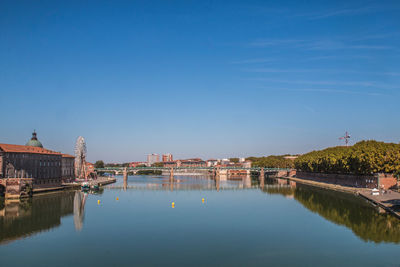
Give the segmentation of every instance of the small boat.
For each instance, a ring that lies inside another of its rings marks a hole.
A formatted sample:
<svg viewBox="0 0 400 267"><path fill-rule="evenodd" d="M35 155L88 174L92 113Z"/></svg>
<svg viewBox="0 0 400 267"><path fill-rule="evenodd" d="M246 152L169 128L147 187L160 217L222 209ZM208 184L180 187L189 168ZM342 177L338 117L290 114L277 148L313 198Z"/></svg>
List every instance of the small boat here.
<svg viewBox="0 0 400 267"><path fill-rule="evenodd" d="M85 183L82 183L81 188L82 191L89 191L90 190L90 186L87 182L83 182Z"/></svg>

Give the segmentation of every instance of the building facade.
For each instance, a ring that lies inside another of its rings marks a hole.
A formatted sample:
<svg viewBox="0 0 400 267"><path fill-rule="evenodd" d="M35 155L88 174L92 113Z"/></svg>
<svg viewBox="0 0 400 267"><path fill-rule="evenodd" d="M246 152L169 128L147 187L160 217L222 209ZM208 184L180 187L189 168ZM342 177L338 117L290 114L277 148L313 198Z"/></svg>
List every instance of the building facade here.
<svg viewBox="0 0 400 267"><path fill-rule="evenodd" d="M95 167L93 163L87 162L84 164L86 165L85 170L86 174L86 178L90 178L94 179L97 178L97 175L95 171Z"/></svg>
<svg viewBox="0 0 400 267"><path fill-rule="evenodd" d="M158 162L160 162L159 155L157 154L149 154L147 157L147 165L150 166L155 163Z"/></svg>
<svg viewBox="0 0 400 267"><path fill-rule="evenodd" d="M171 168L178 167L177 162L178 161L166 161L168 162L163 162L163 166L166 167Z"/></svg>
<svg viewBox="0 0 400 267"><path fill-rule="evenodd" d="M147 165L147 162L130 162L129 165L129 167L134 167L132 168L140 166Z"/></svg>
<svg viewBox="0 0 400 267"><path fill-rule="evenodd" d="M218 164L218 160L216 159L210 159L206 161L207 165L207 167L213 167L217 165Z"/></svg>
<svg viewBox="0 0 400 267"><path fill-rule="evenodd" d="M169 162L173 161L173 157L172 154L168 153L169 154L163 154L162 157L162 162Z"/></svg>
<svg viewBox="0 0 400 267"><path fill-rule="evenodd" d="M22 178L31 180L33 188L48 187L56 187L61 186L62 180L65 178L72 180L74 179L74 156L63 154L43 148L43 146L37 138L36 132L33 132L32 137L25 145L5 144L0 144L0 179L3 179L2 185L16 183L12 181Z"/></svg>
<svg viewBox="0 0 400 267"><path fill-rule="evenodd" d="M192 159L190 160L182 160L180 163L180 167L207 167L207 162L200 159Z"/></svg>
<svg viewBox="0 0 400 267"><path fill-rule="evenodd" d="M33 186L36 187L56 186L61 185L61 161L62 155L59 153L39 147L35 147L19 145L5 144L0 144L0 178L33 178Z"/></svg>
<svg viewBox="0 0 400 267"><path fill-rule="evenodd" d="M75 157L71 155L66 154L62 154L61 163L62 182L72 182L75 178Z"/></svg>

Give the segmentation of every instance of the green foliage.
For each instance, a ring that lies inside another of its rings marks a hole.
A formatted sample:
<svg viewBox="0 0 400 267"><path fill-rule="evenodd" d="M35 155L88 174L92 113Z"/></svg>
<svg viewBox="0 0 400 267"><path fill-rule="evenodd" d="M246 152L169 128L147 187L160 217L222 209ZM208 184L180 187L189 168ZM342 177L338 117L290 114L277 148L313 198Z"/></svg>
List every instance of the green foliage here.
<svg viewBox="0 0 400 267"><path fill-rule="evenodd" d="M282 156L277 156L257 157L252 157L246 158L246 160L250 160L252 162L252 166L255 167L277 168L293 168L294 164L293 160L289 159L286 159L283 157L288 155L280 155Z"/></svg>
<svg viewBox="0 0 400 267"><path fill-rule="evenodd" d="M137 172L137 175L161 175L162 173L162 171L158 170L141 170Z"/></svg>
<svg viewBox="0 0 400 267"><path fill-rule="evenodd" d="M239 158L230 158L229 160L234 163L238 163L239 162Z"/></svg>
<svg viewBox="0 0 400 267"><path fill-rule="evenodd" d="M157 162L151 165L153 167L163 167L164 165L164 163L162 162Z"/></svg>
<svg viewBox="0 0 400 267"><path fill-rule="evenodd" d="M97 160L99 161L96 161L94 165L96 169L97 168L104 168L104 162L101 160Z"/></svg>
<svg viewBox="0 0 400 267"><path fill-rule="evenodd" d="M362 174L368 174L384 172L385 173L395 173L400 171L400 144L379 142L372 140L369 141L361 141L350 147L345 147L341 146L328 148L323 150L310 152L299 157L295 160L295 168L302 171L322 173Z"/></svg>
<svg viewBox="0 0 400 267"><path fill-rule="evenodd" d="M108 163L103 166L108 167L129 167L129 164L131 163L121 163L123 164L119 163Z"/></svg>

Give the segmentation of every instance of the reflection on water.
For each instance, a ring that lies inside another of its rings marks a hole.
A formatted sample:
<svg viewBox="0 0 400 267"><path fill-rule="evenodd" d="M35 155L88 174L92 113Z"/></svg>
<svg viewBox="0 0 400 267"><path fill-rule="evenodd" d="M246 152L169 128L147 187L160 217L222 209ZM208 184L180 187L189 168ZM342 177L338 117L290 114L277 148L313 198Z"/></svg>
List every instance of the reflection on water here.
<svg viewBox="0 0 400 267"><path fill-rule="evenodd" d="M77 230L81 230L83 226L84 215L84 211L87 195L87 193L77 191L75 192L74 201L74 205L73 203L74 208L73 213L74 211L74 221L75 229Z"/></svg>
<svg viewBox="0 0 400 267"><path fill-rule="evenodd" d="M84 193L77 191L67 191L65 192L59 192L45 195L37 196L30 199L19 202L0 201L0 244L29 236L33 234L52 229L61 225L61 218L69 215L74 214L75 229L79 230L82 229L84 216L84 208L86 197Z"/></svg>
<svg viewBox="0 0 400 267"><path fill-rule="evenodd" d="M336 224L345 226L353 231L353 233L365 241L372 241L376 243L387 242L396 243L400 243L400 220L386 213L380 213L365 200L353 195L345 193L322 189L300 184L295 185L292 181L289 185L285 179L270 179L269 184L279 184L282 186L274 187L264 187L263 192L270 194L279 194L284 196L293 198L309 210Z"/></svg>
<svg viewBox="0 0 400 267"><path fill-rule="evenodd" d="M130 176L130 180L126 180L121 179L117 180L117 183L107 186L108 189L122 189L125 191L129 189L164 190L170 191L179 190L223 190L259 188L258 178L253 177L249 175L234 177L229 177L226 175L222 175L214 177L198 175L194 177L186 176L175 176L172 180L169 176L150 176L146 177L134 176L135 177Z"/></svg>
<svg viewBox="0 0 400 267"><path fill-rule="evenodd" d="M294 200L300 203L307 209L336 224L345 226L364 241L400 243L400 221L387 214L381 214L373 207L361 198L349 194L326 190L300 184L281 179L266 179L259 184L257 180L249 176L239 178L232 180L225 177L217 177L213 179L206 177L180 177L171 182L168 177L158 176L151 177L131 177L130 183L120 181L104 190L139 190L143 191L154 190L178 191L183 190L237 190L248 189L273 195L277 194ZM66 191L40 196L36 196L30 200L17 203L13 202L9 203L0 199L0 244L25 237L60 226L62 217L73 214L73 220L76 230L80 231L83 227L85 215L85 206L88 195L79 191Z"/></svg>

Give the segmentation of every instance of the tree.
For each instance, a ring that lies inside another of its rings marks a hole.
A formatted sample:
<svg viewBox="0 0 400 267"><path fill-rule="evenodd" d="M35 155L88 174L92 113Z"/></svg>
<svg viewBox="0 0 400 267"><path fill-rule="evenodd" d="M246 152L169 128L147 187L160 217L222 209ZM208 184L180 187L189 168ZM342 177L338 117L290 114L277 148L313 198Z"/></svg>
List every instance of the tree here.
<svg viewBox="0 0 400 267"><path fill-rule="evenodd" d="M238 163L239 162L239 158L230 158L229 160L234 163Z"/></svg>
<svg viewBox="0 0 400 267"><path fill-rule="evenodd" d="M363 175L382 172L387 173L395 173L400 170L400 144L379 142L372 140L367 141L361 141L350 147L337 146L318 151L313 151L298 157L295 161L295 165L296 169L307 172L326 173L358 174Z"/></svg>
<svg viewBox="0 0 400 267"><path fill-rule="evenodd" d="M153 163L152 166L153 167L163 167L164 166L163 162L155 162L157 163Z"/></svg>
<svg viewBox="0 0 400 267"><path fill-rule="evenodd" d="M104 162L101 160L97 160L99 161L96 161L94 165L96 169L97 168L104 168Z"/></svg>
<svg viewBox="0 0 400 267"><path fill-rule="evenodd" d="M293 168L294 164L293 160L284 158L287 155L281 155L277 156L271 155L272 156L262 157L249 157L245 159L248 160L252 162L252 166L256 167L277 168Z"/></svg>

